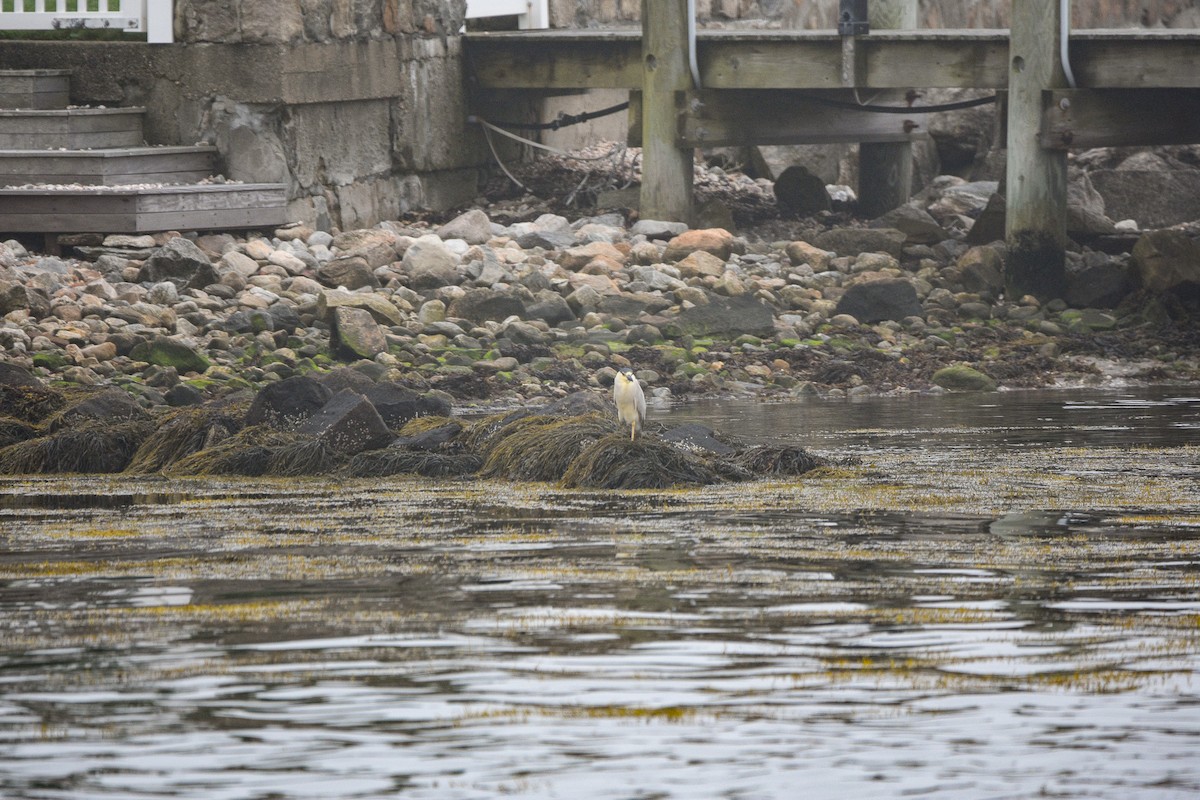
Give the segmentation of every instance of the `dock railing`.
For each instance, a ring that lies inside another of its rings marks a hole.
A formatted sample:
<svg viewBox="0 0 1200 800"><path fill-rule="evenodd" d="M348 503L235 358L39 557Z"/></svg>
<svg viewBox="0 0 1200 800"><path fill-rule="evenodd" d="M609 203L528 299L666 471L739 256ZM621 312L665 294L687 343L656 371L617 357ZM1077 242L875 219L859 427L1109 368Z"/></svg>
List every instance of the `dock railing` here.
<svg viewBox="0 0 1200 800"><path fill-rule="evenodd" d="M174 41L173 0L0 0L0 31L44 31L82 29L107 29L146 34L148 43L170 43Z"/></svg>

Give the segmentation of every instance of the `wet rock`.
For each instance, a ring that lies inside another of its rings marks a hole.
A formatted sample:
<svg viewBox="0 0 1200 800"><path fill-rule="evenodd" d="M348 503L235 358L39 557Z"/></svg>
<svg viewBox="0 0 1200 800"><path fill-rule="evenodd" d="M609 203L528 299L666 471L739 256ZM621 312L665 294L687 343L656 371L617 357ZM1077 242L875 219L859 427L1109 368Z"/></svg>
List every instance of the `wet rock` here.
<svg viewBox="0 0 1200 800"><path fill-rule="evenodd" d="M733 297L724 297L713 295L708 304L681 309L678 320L683 333L699 336L721 335L736 336L744 334L761 335L771 335L774 331L774 316L770 308L760 301L749 296Z"/></svg>
<svg viewBox="0 0 1200 800"><path fill-rule="evenodd" d="M1002 255L994 246L977 246L969 249L959 257L956 263L962 288L966 292L976 293L988 299L996 299L1004 290L1004 267Z"/></svg>
<svg viewBox="0 0 1200 800"><path fill-rule="evenodd" d="M836 314L849 314L861 323L871 324L886 320L901 320L910 316L921 316L923 310L912 283L906 279L888 278L877 278L862 281L849 286L837 303Z"/></svg>
<svg viewBox="0 0 1200 800"><path fill-rule="evenodd" d="M932 383L949 391L994 391L996 387L996 382L984 373L972 367L965 365L955 365L939 369L931 378Z"/></svg>
<svg viewBox="0 0 1200 800"><path fill-rule="evenodd" d="M735 448L717 439L713 429L698 423L691 423L675 427L661 434L661 439L694 452L706 452L721 455L727 455L737 452Z"/></svg>
<svg viewBox="0 0 1200 800"><path fill-rule="evenodd" d="M163 281L169 281L181 289L193 287L201 288L207 285L219 282L219 277L208 255L187 238L175 237L160 248L144 262L138 274L138 280L144 282L159 283Z"/></svg>
<svg viewBox="0 0 1200 800"><path fill-rule="evenodd" d="M351 256L332 260L321 266L317 271L317 278L323 284L330 287L343 287L349 290L353 290L366 287L379 288L379 281L367 260L358 256Z"/></svg>
<svg viewBox="0 0 1200 800"><path fill-rule="evenodd" d="M344 389L333 397L310 417L299 424L296 429L296 433L313 435L328 443L338 452L349 455L386 446L392 440L393 435L376 409L368 399L350 389Z"/></svg>
<svg viewBox="0 0 1200 800"><path fill-rule="evenodd" d="M72 428L91 423L98 423L114 424L133 421L148 421L151 417L129 394L119 389L105 389L87 397L59 412L49 420L48 428L52 433L65 428Z"/></svg>
<svg viewBox="0 0 1200 800"><path fill-rule="evenodd" d="M319 383L329 389L332 394L336 394L345 389L351 389L358 393L366 395L376 384L374 380L358 370L347 367L338 367L315 376Z"/></svg>
<svg viewBox="0 0 1200 800"><path fill-rule="evenodd" d="M1183 232L1176 230L1159 230L1146 232L1137 240L1132 253L1132 262L1141 285L1146 289L1155 293L1172 292L1185 285L1200 285L1200 245Z"/></svg>
<svg viewBox="0 0 1200 800"><path fill-rule="evenodd" d="M255 397L245 416L244 422L248 426L265 425L274 429L288 431L293 430L323 407L332 395L331 391L313 378L305 376L296 376L264 387Z"/></svg>
<svg viewBox="0 0 1200 800"><path fill-rule="evenodd" d="M1135 219L1142 228L1167 227L1200 219L1200 170L1124 168L1124 163L1121 168L1094 170L1088 174L1096 190L1104 199L1107 215L1113 219Z"/></svg>
<svg viewBox="0 0 1200 800"><path fill-rule="evenodd" d="M531 319L539 319L545 321L549 326L554 326L560 323L577 319L566 299L554 291L546 289L537 292L533 303L528 305L524 315Z"/></svg>
<svg viewBox="0 0 1200 800"><path fill-rule="evenodd" d="M1129 267L1115 262L1107 262L1068 273L1064 300L1073 307L1109 308L1116 307L1134 289Z"/></svg>
<svg viewBox="0 0 1200 800"><path fill-rule="evenodd" d="M977 217L967 233L966 243L972 245L981 245L1004 240L1006 219L1005 197L998 194L993 194Z"/></svg>
<svg viewBox="0 0 1200 800"><path fill-rule="evenodd" d="M378 323L388 325L403 325L404 318L399 309L384 296L373 292L352 292L341 289L328 289L321 292L317 297L316 309L320 318L332 323L334 316L334 311L339 308L355 308L367 311Z"/></svg>
<svg viewBox="0 0 1200 800"><path fill-rule="evenodd" d="M777 202L783 207L797 214L808 216L831 210L832 204L824 181L803 166L794 165L786 168L776 179L773 189Z"/></svg>
<svg viewBox="0 0 1200 800"><path fill-rule="evenodd" d="M197 405L203 402L203 396L200 391L191 386L183 383L179 383L169 389L163 396L169 406L176 407Z"/></svg>
<svg viewBox="0 0 1200 800"><path fill-rule="evenodd" d="M387 350L387 341L382 331L368 310L343 306L333 309L333 349L348 356L369 359Z"/></svg>
<svg viewBox="0 0 1200 800"><path fill-rule="evenodd" d="M40 386L41 382L26 369L17 365L0 361L0 386L18 387L25 386Z"/></svg>

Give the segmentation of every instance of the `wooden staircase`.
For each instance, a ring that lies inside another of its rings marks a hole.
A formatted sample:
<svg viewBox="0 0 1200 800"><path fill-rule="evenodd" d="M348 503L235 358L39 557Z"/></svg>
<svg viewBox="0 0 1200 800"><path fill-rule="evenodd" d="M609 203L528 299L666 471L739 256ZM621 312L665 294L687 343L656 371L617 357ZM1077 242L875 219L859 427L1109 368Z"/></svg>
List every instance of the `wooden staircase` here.
<svg viewBox="0 0 1200 800"><path fill-rule="evenodd" d="M69 70L0 70L0 238L9 233L138 233L171 230L201 230L275 227L285 222L287 186L283 184L245 184L213 179L217 149L208 145L182 146L146 146L143 133L144 108L69 107Z"/></svg>

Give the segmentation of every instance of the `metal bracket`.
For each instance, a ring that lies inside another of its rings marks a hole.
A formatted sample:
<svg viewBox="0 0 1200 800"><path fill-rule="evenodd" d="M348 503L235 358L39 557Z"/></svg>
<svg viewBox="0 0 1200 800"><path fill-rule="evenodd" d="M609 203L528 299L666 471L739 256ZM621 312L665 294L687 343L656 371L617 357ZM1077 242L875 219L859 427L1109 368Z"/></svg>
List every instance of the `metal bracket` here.
<svg viewBox="0 0 1200 800"><path fill-rule="evenodd" d="M852 36L865 35L869 33L868 11L868 0L840 0L838 31L840 36Z"/></svg>

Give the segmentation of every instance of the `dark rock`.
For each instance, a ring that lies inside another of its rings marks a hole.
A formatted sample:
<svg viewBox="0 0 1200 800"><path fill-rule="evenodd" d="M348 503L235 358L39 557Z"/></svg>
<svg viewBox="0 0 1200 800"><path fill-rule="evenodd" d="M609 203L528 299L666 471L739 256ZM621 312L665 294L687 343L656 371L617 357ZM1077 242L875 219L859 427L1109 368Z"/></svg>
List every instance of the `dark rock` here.
<svg viewBox="0 0 1200 800"><path fill-rule="evenodd" d="M347 367L338 367L315 377L319 382L335 395L345 389L349 389L365 395L375 386L375 381L360 371Z"/></svg>
<svg viewBox="0 0 1200 800"><path fill-rule="evenodd" d="M424 416L449 416L451 412L450 403L438 395L423 395L405 387L392 383L380 383L370 387L365 394L389 427L398 428L411 419Z"/></svg>
<svg viewBox="0 0 1200 800"><path fill-rule="evenodd" d="M802 166L794 165L786 168L774 182L774 193L777 201L781 206L801 215L809 216L832 209L830 197L823 180Z"/></svg>
<svg viewBox="0 0 1200 800"><path fill-rule="evenodd" d="M564 249L575 245L575 237L570 231L550 230L535 230L523 234L517 237L517 244L523 249L530 249L538 247L548 250Z"/></svg>
<svg viewBox="0 0 1200 800"><path fill-rule="evenodd" d="M979 294L988 299L995 299L1004 289L1004 268L1003 259L998 249L988 246L976 246L966 251L957 261L962 289L967 292Z"/></svg>
<svg viewBox="0 0 1200 800"><path fill-rule="evenodd" d="M457 438L464 428L458 422L453 422L418 433L414 435L398 437L391 443L391 447L425 451L439 450Z"/></svg>
<svg viewBox="0 0 1200 800"><path fill-rule="evenodd" d="M393 439L393 435L371 402L352 390L346 389L335 395L321 408L297 427L297 433L315 435L343 454L352 454L385 446Z"/></svg>
<svg viewBox="0 0 1200 800"><path fill-rule="evenodd" d="M332 260L324 264L317 270L316 277L323 284L330 287L344 287L349 290L353 290L364 287L378 288L380 284L372 268L366 259L358 256L352 256Z"/></svg>
<svg viewBox="0 0 1200 800"><path fill-rule="evenodd" d="M273 325L273 330L292 332L297 328L302 326L302 322L294 306L290 303L280 302L271 305L267 310Z"/></svg>
<svg viewBox="0 0 1200 800"><path fill-rule="evenodd" d="M200 404L203 400L201 392L193 387L183 383L179 383L169 389L164 396L167 404L174 407L196 405Z"/></svg>
<svg viewBox="0 0 1200 800"><path fill-rule="evenodd" d="M345 356L369 359L387 350L387 343L383 331L370 313L364 309L349 307L338 307L333 310L333 346L335 351Z"/></svg>
<svg viewBox="0 0 1200 800"><path fill-rule="evenodd" d="M986 244L1005 239L1006 212L1004 196L997 193L990 196L986 205L975 220L965 239L967 244L976 245Z"/></svg>
<svg viewBox="0 0 1200 800"><path fill-rule="evenodd" d="M448 316L464 318L477 323L489 320L501 321L511 316L526 317L527 311L524 302L511 294L487 288L468 289L465 294L453 300L447 311Z"/></svg>
<svg viewBox="0 0 1200 800"><path fill-rule="evenodd" d="M756 335L770 335L774 333L774 314L770 308L751 296L727 297L712 295L708 304L683 309L679 315L679 325L683 332L694 336L751 334Z"/></svg>
<svg viewBox="0 0 1200 800"><path fill-rule="evenodd" d="M0 361L0 385L15 387L24 386L36 386L41 385L41 382L27 370L17 365L7 363Z"/></svg>
<svg viewBox="0 0 1200 800"><path fill-rule="evenodd" d="M863 281L849 287L838 302L835 314L850 314L860 322L869 324L886 320L901 320L910 316L922 316L923 310L913 285L909 281L902 279L883 278Z"/></svg>
<svg viewBox="0 0 1200 800"><path fill-rule="evenodd" d="M50 303L48 294L43 290L17 282L8 283L0 281L0 317L16 310L28 310L31 316L39 319L50 315Z"/></svg>
<svg viewBox="0 0 1200 800"><path fill-rule="evenodd" d="M227 333L255 333L274 330L274 319L267 311L259 309L241 310L236 311L223 321L222 327Z"/></svg>
<svg viewBox="0 0 1200 800"><path fill-rule="evenodd" d="M157 250L143 264L138 275L138 281L154 283L169 281L179 289L190 288L201 288L210 284L219 283L219 278L207 254L192 242L182 237L175 237Z"/></svg>
<svg viewBox="0 0 1200 800"><path fill-rule="evenodd" d="M543 406L532 409L534 414L552 416L581 416L592 413L615 414L615 407L611 399L607 395L589 391L577 391Z"/></svg>
<svg viewBox="0 0 1200 800"><path fill-rule="evenodd" d="M662 295L648 292L627 293L602 296L598 305L599 311L621 319L627 322L635 320L645 314L654 314L667 308L671 305L671 301Z"/></svg>
<svg viewBox="0 0 1200 800"><path fill-rule="evenodd" d="M660 438L692 451L703 451L720 455L726 455L736 452L735 448L717 439L713 430L706 426L696 423L690 423L675 427L662 434Z"/></svg>
<svg viewBox="0 0 1200 800"><path fill-rule="evenodd" d="M311 377L297 376L264 387L255 397L245 417L246 426L264 425L281 430L293 430L323 407L333 394L330 390Z"/></svg>
<svg viewBox="0 0 1200 800"><path fill-rule="evenodd" d="M1108 262L1068 274L1064 299L1069 305L1080 308L1115 308L1133 290L1133 283L1129 269L1123 265L1113 262Z"/></svg>
<svg viewBox="0 0 1200 800"><path fill-rule="evenodd" d="M1106 215L1106 206L1104 198L1095 189L1086 172L1079 170L1073 170L1068 183L1067 212L1067 233L1075 239L1087 239L1115 232L1114 222Z"/></svg>

